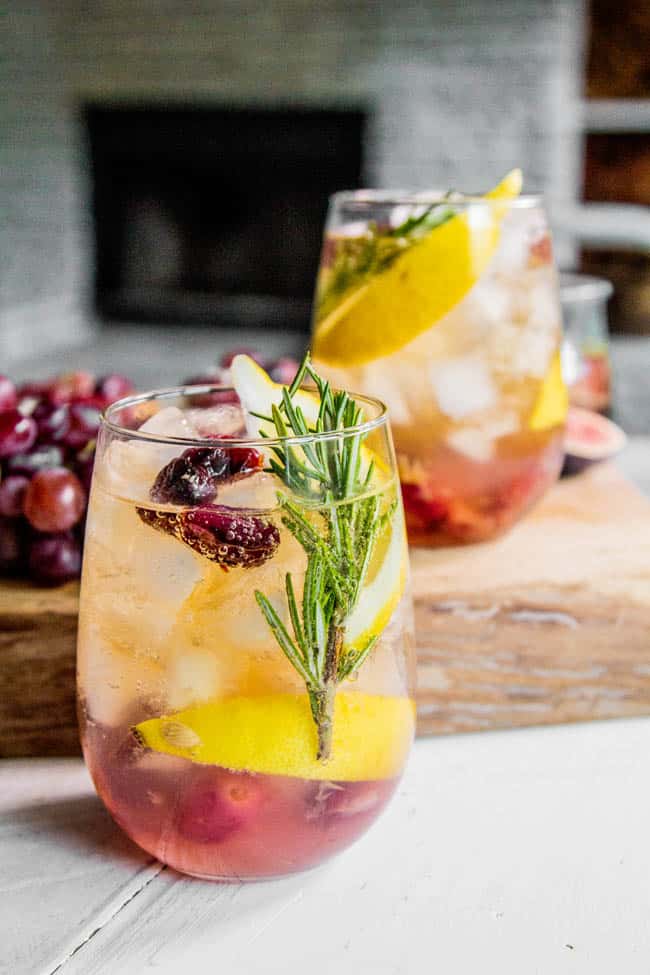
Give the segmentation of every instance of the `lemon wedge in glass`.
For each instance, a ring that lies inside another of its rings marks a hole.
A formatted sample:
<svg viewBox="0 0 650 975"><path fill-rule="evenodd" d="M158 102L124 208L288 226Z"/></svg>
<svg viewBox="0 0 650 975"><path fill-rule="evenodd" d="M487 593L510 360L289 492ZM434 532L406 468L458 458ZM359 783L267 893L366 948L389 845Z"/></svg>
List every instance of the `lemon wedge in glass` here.
<svg viewBox="0 0 650 975"><path fill-rule="evenodd" d="M499 243L501 223L508 210L508 203L520 194L522 182L521 170L515 169L481 199L493 202L489 207L481 202L461 208L460 212L431 230L425 237L414 243L387 268L353 291L331 312L315 326L312 345L315 360L331 366L346 366L364 364L394 353L436 323L469 292L486 268Z"/></svg>
<svg viewBox="0 0 650 975"><path fill-rule="evenodd" d="M248 697L238 696L226 697L162 717L146 720L136 726L135 732L145 746L155 751L234 770L321 780L359 781L389 778L399 774L405 762L414 733L415 717L413 702L407 698L340 692L336 696L331 758L325 763L316 759L316 732L306 694L271 694Z"/></svg>

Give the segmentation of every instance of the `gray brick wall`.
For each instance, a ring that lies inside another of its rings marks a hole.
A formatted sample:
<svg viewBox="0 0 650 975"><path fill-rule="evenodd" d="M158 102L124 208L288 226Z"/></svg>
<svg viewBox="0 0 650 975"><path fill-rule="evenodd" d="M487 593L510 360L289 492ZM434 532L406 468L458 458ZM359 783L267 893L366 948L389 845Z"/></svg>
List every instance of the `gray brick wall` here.
<svg viewBox="0 0 650 975"><path fill-rule="evenodd" d="M579 85L583 0L403 0L399 5L391 0L144 0L40 0L9 0L8 63L0 112L5 140L0 192L9 212L2 235L6 283L2 283L0 350L8 348L7 335L41 302L78 308L86 295L91 265L87 221L87 184L77 110L84 101L194 99L239 104L363 105L371 112L366 181L386 185L484 187L517 163L524 167L529 188L541 189L558 199L573 199L577 195L579 152L575 115Z"/></svg>
<svg viewBox="0 0 650 975"><path fill-rule="evenodd" d="M0 235L0 363L34 350L41 351L60 343L80 341L86 333L83 305L87 296L88 252L84 237L83 171L78 158L78 130L66 104L65 85L58 54L55 27L47 11L47 0L9 3L5 11L0 41L0 209L2 216Z"/></svg>

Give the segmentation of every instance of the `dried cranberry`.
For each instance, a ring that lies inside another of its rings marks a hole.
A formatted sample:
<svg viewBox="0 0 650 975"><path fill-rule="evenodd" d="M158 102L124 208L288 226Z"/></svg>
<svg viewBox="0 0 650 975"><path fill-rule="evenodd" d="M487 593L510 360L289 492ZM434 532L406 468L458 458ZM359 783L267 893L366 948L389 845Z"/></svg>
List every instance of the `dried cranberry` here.
<svg viewBox="0 0 650 975"><path fill-rule="evenodd" d="M150 492L151 499L159 503L169 503L187 505L207 503L215 497L217 489L217 480L225 475L229 464L226 452L220 448L190 448L181 455L168 463L158 474Z"/></svg>
<svg viewBox="0 0 650 975"><path fill-rule="evenodd" d="M262 470L264 463L264 459L262 454L253 448L241 447L228 447L227 451L230 463L230 476L234 478L247 475Z"/></svg>
<svg viewBox="0 0 650 975"><path fill-rule="evenodd" d="M235 509L216 506L206 506L174 514L138 507L138 514L145 523L159 530L175 536L201 555L225 567L251 567L261 565L273 556L279 544L280 534L273 522L265 518L242 514Z"/></svg>
<svg viewBox="0 0 650 975"><path fill-rule="evenodd" d="M151 499L158 503L168 503L184 505L199 505L211 502L216 496L219 482L224 482L246 476L260 470L263 465L263 456L252 448L220 447L211 448L191 448L167 464L158 474L150 492Z"/></svg>

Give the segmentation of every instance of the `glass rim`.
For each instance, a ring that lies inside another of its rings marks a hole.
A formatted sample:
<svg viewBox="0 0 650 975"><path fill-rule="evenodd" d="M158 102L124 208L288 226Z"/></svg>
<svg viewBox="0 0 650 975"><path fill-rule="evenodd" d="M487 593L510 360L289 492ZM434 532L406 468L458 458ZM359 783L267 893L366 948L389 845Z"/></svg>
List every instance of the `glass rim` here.
<svg viewBox="0 0 650 975"><path fill-rule="evenodd" d="M452 207L467 208L479 205L485 206L504 205L510 208L531 208L543 204L543 194L539 192L521 194L508 200L487 198L478 194L455 193L451 199L440 190L382 189L361 188L356 190L344 190L333 193L329 196L330 205L345 204L363 206L377 205L394 206L407 205L412 206L425 205L439 205L446 204Z"/></svg>
<svg viewBox="0 0 650 975"><path fill-rule="evenodd" d="M376 416L359 424L334 431L313 432L306 435L295 435L271 437L235 437L227 436L205 437L179 437L131 429L112 420L112 414L150 401L177 398L184 396L199 396L217 392L224 393L234 391L234 387L220 384L190 384L156 389L143 393L130 395L114 402L104 409L101 414L102 427L122 437L152 443L171 444L188 447L206 447L213 446L267 448L279 445L297 445L325 441L368 433L388 423L388 408L382 401L375 397L353 392L347 394L356 402L368 404L378 411Z"/></svg>

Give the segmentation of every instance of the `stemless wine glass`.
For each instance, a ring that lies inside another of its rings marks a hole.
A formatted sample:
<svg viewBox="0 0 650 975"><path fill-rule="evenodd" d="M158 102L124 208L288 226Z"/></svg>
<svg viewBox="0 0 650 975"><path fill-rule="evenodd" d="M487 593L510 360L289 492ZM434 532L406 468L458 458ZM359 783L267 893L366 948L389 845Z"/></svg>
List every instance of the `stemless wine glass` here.
<svg viewBox="0 0 650 975"><path fill-rule="evenodd" d="M344 192L333 196L326 226L316 297L313 343L315 364L335 383L380 396L390 409L410 542L425 545L455 544L490 539L515 523L557 478L562 460L562 435L568 402L560 365L561 316L550 236L539 196L518 196L522 175L515 170L487 197L432 193Z"/></svg>
<svg viewBox="0 0 650 975"><path fill-rule="evenodd" d="M276 876L313 866L350 844L370 826L393 794L407 757L414 731L413 648L405 528L386 409L376 400L354 397L364 419L339 433L252 440L246 434L243 409L231 391L204 386L160 391L120 401L106 411L98 441L88 517L82 582L78 649L78 695L84 754L98 793L120 826L145 850L182 872L210 879L237 880ZM352 457L345 499L337 499L314 477L308 497L300 490L307 463L337 464ZM269 469L270 459L284 457L289 475L284 481ZM343 573L337 560L344 550L350 558ZM348 598L349 614L339 609Z"/></svg>

